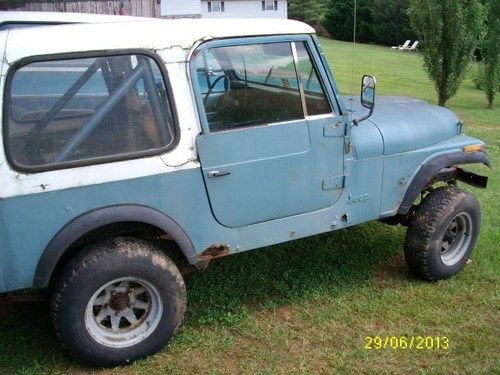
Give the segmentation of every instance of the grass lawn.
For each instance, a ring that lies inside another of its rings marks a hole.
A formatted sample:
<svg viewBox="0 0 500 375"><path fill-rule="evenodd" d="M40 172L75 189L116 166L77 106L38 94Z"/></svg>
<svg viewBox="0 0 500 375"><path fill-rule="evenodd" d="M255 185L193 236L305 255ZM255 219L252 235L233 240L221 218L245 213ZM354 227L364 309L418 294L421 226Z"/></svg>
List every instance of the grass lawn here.
<svg viewBox="0 0 500 375"><path fill-rule="evenodd" d="M68 356L58 343L50 323L47 303L30 303L14 305L0 312L0 373L106 373L144 374L189 373L364 373L481 374L500 373L500 321L498 292L500 264L500 150L500 105L497 99L497 109L487 111L484 93L474 89L471 79L465 79L457 96L449 102L449 107L458 113L465 125L465 132L485 140L495 169L476 168L490 176L488 190L471 189L480 199L483 211L482 232L470 263L462 273L447 281L432 283L417 281L409 275L402 256L404 229L373 222L349 229L283 244L214 261L206 273L189 276L186 280L189 301L185 323L169 346L156 355L124 368L102 370L90 368ZM392 52L388 47L357 45L353 92L358 93L361 74L369 73L377 77L377 94L413 96L436 104L436 94L423 69L418 54ZM449 350L364 350L365 336L446 336L449 340ZM323 39L322 43L342 94L351 92L352 44Z"/></svg>

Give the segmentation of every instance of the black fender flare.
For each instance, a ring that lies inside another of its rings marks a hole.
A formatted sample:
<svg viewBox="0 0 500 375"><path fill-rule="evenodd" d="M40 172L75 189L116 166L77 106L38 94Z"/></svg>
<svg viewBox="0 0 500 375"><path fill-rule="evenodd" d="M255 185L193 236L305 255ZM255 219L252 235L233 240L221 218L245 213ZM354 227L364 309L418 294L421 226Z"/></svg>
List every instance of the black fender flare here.
<svg viewBox="0 0 500 375"><path fill-rule="evenodd" d="M195 249L190 239L184 231L176 222L166 215L159 211L150 207L141 205L117 205L115 206L108 206L84 213L74 219L68 223L53 237L44 250L38 262L34 278L33 286L36 288L44 288L48 286L52 275L57 264L67 249L77 240L92 230L96 229L105 225L122 222L138 222L152 225L168 233L176 242L186 257L190 264L195 264L197 261Z"/></svg>
<svg viewBox="0 0 500 375"><path fill-rule="evenodd" d="M418 196L429 182L440 170L454 165L467 164L474 164L481 163L491 168L490 160L485 152L476 152L472 153L458 152L452 152L454 153L445 154L438 156L424 163L411 182L404 196L401 204L398 210L398 214L405 215L408 213Z"/></svg>

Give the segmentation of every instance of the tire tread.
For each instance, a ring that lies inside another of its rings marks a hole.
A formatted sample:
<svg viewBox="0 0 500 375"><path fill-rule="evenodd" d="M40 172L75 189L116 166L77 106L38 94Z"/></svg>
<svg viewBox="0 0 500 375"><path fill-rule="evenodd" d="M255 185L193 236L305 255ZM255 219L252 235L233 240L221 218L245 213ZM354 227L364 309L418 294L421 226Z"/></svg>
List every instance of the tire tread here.
<svg viewBox="0 0 500 375"><path fill-rule="evenodd" d="M417 208L409 223L405 241L405 258L408 265L412 272L420 278L430 281L434 281L440 278L430 271L428 260L428 253L432 248L432 236L436 231L442 217L447 215L454 211L456 207L466 196L470 194L454 186L443 186L435 189L428 194Z"/></svg>
<svg viewBox="0 0 500 375"><path fill-rule="evenodd" d="M185 286L183 278L174 262L169 259L160 248L153 243L141 239L130 237L115 237L104 241L90 245L80 250L61 270L56 279L54 292L52 297L50 314L55 330L57 336L68 351L72 352L78 356L65 342L60 325L61 320L60 311L61 304L68 290L78 276L94 265L111 257L117 252L127 252L131 254L147 254L152 257L154 264L164 269L165 273L171 275L176 285L182 292L179 300L180 306L174 318L175 323L174 334L182 322L186 307L186 301ZM99 363L91 358L83 358L98 365ZM121 364L119 363L103 363L103 366Z"/></svg>

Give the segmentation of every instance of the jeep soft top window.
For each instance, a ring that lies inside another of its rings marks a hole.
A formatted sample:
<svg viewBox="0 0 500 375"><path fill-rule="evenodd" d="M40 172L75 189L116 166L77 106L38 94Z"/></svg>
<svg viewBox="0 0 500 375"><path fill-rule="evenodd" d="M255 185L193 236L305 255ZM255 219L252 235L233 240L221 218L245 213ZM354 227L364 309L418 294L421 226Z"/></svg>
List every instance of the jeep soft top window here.
<svg viewBox="0 0 500 375"><path fill-rule="evenodd" d="M205 110L210 131L216 131L302 119L304 115L291 43L278 43L243 45L211 48L203 51L196 56L195 64L198 78L199 91Z"/></svg>
<svg viewBox="0 0 500 375"><path fill-rule="evenodd" d="M6 145L10 162L20 170L39 170L117 160L153 153L171 144L173 140L173 123L164 80L158 66L152 58L144 55L116 55L100 57L56 60L30 63L21 67L11 75L6 97L7 110Z"/></svg>

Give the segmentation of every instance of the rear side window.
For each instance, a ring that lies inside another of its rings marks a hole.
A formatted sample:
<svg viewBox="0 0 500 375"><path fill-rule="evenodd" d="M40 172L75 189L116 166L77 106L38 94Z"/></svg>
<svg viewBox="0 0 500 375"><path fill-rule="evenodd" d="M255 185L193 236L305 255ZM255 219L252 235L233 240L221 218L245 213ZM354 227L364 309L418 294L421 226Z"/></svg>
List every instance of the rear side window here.
<svg viewBox="0 0 500 375"><path fill-rule="evenodd" d="M114 56L57 60L29 63L14 72L9 81L6 98L7 111L6 141L7 153L12 164L20 169L31 170L40 170L123 159L153 153L172 144L174 136L173 121L165 83L159 67L153 59L144 55L118 55Z"/></svg>
<svg viewBox="0 0 500 375"><path fill-rule="evenodd" d="M258 44L218 47L204 50L197 55L194 63L196 67L199 89L211 132L302 119L304 115L291 43L280 43Z"/></svg>

